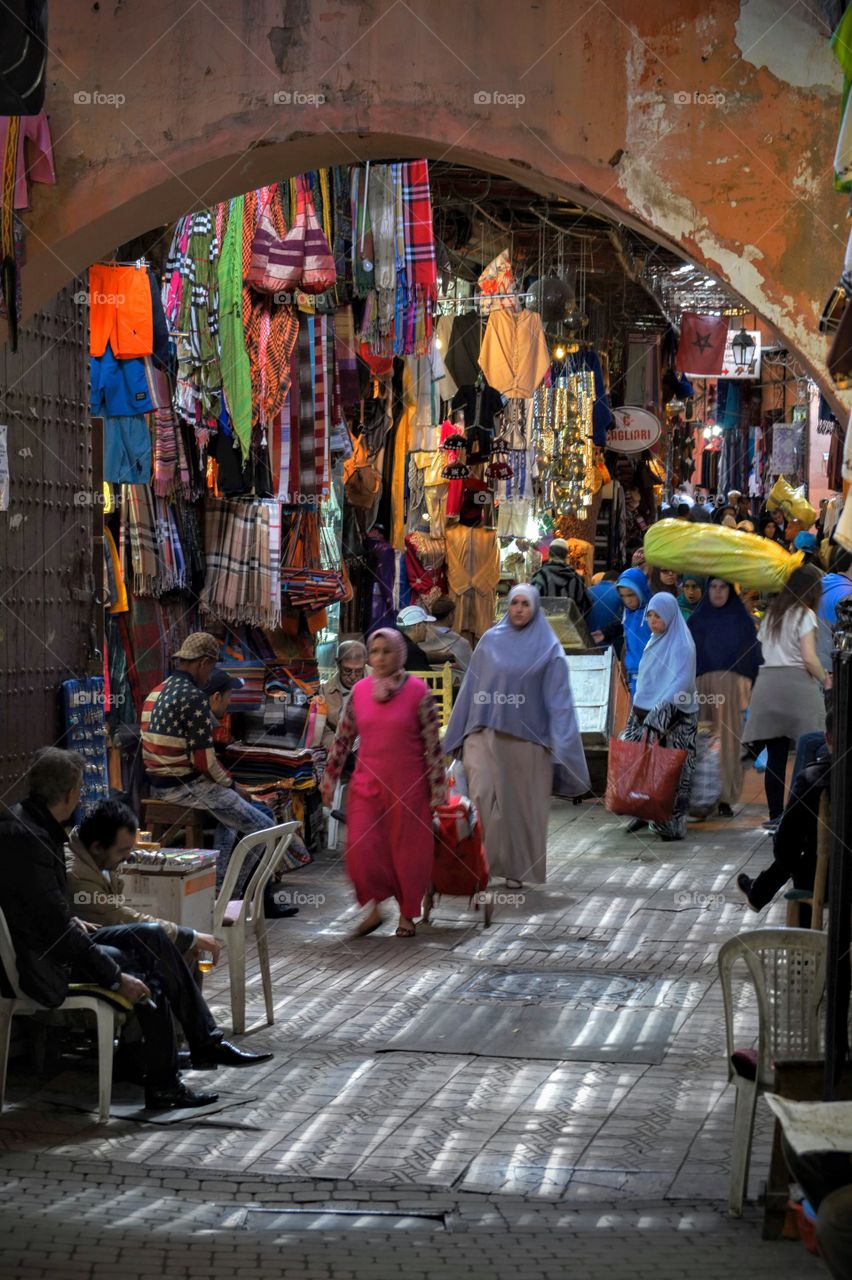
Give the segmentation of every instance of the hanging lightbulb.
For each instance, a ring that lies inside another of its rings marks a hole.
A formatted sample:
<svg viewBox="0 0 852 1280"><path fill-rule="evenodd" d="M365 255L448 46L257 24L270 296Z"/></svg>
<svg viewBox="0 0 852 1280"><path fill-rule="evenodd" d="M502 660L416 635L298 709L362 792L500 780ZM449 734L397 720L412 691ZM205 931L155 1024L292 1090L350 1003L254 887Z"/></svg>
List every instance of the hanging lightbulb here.
<svg viewBox="0 0 852 1280"><path fill-rule="evenodd" d="M711 427L705 427L703 430L703 440L710 440L712 435Z"/></svg>
<svg viewBox="0 0 852 1280"><path fill-rule="evenodd" d="M553 358L558 361L564 361L567 355L567 349L565 343L559 340L554 346L552 350Z"/></svg>

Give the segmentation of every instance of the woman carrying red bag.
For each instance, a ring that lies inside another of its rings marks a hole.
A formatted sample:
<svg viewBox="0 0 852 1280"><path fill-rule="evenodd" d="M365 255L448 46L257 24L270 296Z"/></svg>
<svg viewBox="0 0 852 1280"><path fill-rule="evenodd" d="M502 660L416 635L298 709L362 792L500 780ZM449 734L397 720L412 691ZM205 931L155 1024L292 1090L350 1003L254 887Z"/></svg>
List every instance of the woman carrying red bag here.
<svg viewBox="0 0 852 1280"><path fill-rule="evenodd" d="M681 614L676 596L661 591L651 597L646 610L646 618L651 634L639 664L633 707L621 738L631 742L640 742L650 735L650 740L661 746L687 751L671 817L666 823L652 823L652 830L666 841L680 840L686 837L689 796L694 768L698 714L696 691L696 653L694 641ZM649 824L634 817L626 830L636 832Z"/></svg>

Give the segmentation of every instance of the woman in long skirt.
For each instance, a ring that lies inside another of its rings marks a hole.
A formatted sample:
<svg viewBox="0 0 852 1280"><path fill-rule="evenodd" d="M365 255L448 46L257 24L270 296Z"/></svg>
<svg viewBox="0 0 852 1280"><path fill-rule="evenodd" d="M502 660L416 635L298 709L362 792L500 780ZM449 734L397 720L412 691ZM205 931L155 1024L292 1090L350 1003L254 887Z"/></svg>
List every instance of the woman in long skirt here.
<svg viewBox="0 0 852 1280"><path fill-rule="evenodd" d="M694 769L697 724L696 665L695 646L675 597L666 592L654 594L649 601L646 616L651 635L639 664L633 707L620 738L630 741L642 741L647 737L660 746L687 750L687 755L676 796L672 817L664 824L652 824L652 829L664 841L682 840L686 837L689 797ZM633 819L628 825L628 831L638 831L647 825L643 820Z"/></svg>
<svg viewBox="0 0 852 1280"><path fill-rule="evenodd" d="M537 589L529 585L517 585L510 591L508 614L479 640L444 737L444 751L462 753L471 797L481 817L486 855L493 878L505 878L512 887L545 882L548 817L556 765L560 795L575 796L588 792L590 781L575 714L567 660L558 639L542 613Z"/></svg>
<svg viewBox="0 0 852 1280"><path fill-rule="evenodd" d="M700 705L699 724L707 726L718 739L721 771L720 816L730 817L742 791L744 771L741 759L741 743L745 712L760 663L760 647L752 620L733 587L723 579L710 578L707 592L687 623L696 647L697 685Z"/></svg>
<svg viewBox="0 0 852 1280"><path fill-rule="evenodd" d="M825 731L824 690L831 688L831 677L825 670L815 650L818 625L816 613L822 595L822 573L813 565L802 565L792 573L779 594L771 600L758 633L762 648L763 660L752 694L743 740L750 755L756 757L765 745L768 757L764 780L769 816L764 828L774 831L779 824L784 807L787 762L790 746L803 734Z"/></svg>
<svg viewBox="0 0 852 1280"><path fill-rule="evenodd" d="M381 628L370 635L367 658L373 674L355 684L340 721L322 781L323 801L328 804L356 737L360 738L354 773L348 790L346 866L360 905L371 908L354 935L365 936L382 925L381 902L393 897L399 906L398 937L412 937L431 878L434 854L432 812L446 800L446 780L434 697L425 682L405 672L406 644L400 632Z"/></svg>

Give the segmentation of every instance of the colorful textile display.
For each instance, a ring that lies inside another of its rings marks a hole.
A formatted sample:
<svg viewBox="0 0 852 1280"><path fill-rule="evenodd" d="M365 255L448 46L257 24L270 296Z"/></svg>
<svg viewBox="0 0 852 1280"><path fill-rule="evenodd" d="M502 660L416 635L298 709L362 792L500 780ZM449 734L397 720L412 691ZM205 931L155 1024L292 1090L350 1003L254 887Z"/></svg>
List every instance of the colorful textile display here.
<svg viewBox="0 0 852 1280"><path fill-rule="evenodd" d="M206 577L200 596L201 610L213 613L228 622L276 627L280 618L280 598L273 599L270 553L270 516L272 503L266 500L227 501L207 498L205 515Z"/></svg>

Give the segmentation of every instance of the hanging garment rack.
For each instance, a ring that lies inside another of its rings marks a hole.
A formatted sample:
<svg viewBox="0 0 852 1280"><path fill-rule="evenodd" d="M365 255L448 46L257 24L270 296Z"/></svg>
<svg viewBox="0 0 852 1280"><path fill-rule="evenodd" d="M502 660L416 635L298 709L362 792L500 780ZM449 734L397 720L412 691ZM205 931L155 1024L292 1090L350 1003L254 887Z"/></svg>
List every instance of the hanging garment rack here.
<svg viewBox="0 0 852 1280"><path fill-rule="evenodd" d="M137 269L147 268L149 264L145 258L140 258L133 261L106 260L92 264L97 266L118 267L134 267Z"/></svg>
<svg viewBox="0 0 852 1280"><path fill-rule="evenodd" d="M482 301L493 301L507 299L512 299L525 304L533 295L529 293L504 293L476 293L462 296L451 294L439 294L436 300L437 305L447 304L458 305L472 305Z"/></svg>

